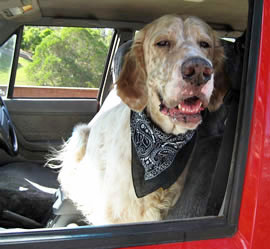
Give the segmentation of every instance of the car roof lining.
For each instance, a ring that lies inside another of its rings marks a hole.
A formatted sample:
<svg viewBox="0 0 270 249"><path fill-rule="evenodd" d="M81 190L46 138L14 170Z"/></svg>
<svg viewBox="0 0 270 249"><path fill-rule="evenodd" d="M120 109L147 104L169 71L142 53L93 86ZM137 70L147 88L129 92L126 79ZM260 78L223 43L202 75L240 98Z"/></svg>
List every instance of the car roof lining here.
<svg viewBox="0 0 270 249"><path fill-rule="evenodd" d="M142 26L163 15L171 13L173 14L190 15L198 16L210 24L221 27L216 29L240 31L245 31L247 23L248 5L248 0L218 0L170 0L170 4L162 0L127 0L101 0L97 1L73 0L65 0L64 5L62 0L46 1L48 0L27 0L32 2L35 9L30 13L20 15L10 21L18 22L22 24L26 22L36 21L45 18L49 18L66 19L66 18L96 21L103 21L108 22L112 25L120 23L125 23L127 28L136 23L141 23ZM22 1L17 0L0 1L0 20L5 18L2 11L8 8L12 8L22 6Z"/></svg>

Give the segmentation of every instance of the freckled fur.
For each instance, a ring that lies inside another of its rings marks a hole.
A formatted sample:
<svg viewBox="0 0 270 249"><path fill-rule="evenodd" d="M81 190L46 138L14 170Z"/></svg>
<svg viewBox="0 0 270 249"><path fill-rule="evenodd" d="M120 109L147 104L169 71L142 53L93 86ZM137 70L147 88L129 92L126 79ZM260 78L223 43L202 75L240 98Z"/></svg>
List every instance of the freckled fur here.
<svg viewBox="0 0 270 249"><path fill-rule="evenodd" d="M188 17L182 18L176 15L167 15L156 20L137 33L135 39L134 44L127 56L127 60L117 83L117 88L118 94L125 103L132 109L136 111L140 111L146 107L153 121L161 127L165 132L175 134L183 133L191 129L195 129L198 125L193 125L176 122L172 122L171 118L159 112L159 106L160 102L157 93L161 94L167 107L174 107L179 103L183 91L189 87L183 79L181 75L180 68L184 60L192 56L199 56L207 60L213 65L214 71L214 75L204 89L209 102L208 109L213 112L218 109L222 103L225 94L228 88L228 84L223 71L224 55L224 51L215 32L208 25L198 18L194 17ZM155 44L162 40L169 40L171 44L171 48L158 48ZM198 43L202 40L206 41L210 44L211 48L207 49L201 48ZM132 61L138 61L135 68L130 67ZM135 57L139 54L135 51L143 51L140 57ZM146 66L139 71L140 65ZM140 84L136 83L137 79L140 79ZM130 75L130 71L137 72ZM133 94L139 93L139 97ZM134 97L130 97L132 92Z"/></svg>
<svg viewBox="0 0 270 249"><path fill-rule="evenodd" d="M181 194L184 184L187 168L168 190L160 189L142 198L136 198L132 180L131 166L130 109L140 111L145 108L155 123L166 132L176 134L183 133L190 129L194 129L198 126L190 126L177 122L160 113L159 108L160 101L157 93L161 92L167 105L175 105L183 92L190 90L188 85L182 79L179 69L185 58L198 55L205 58L213 64L215 75L222 77L223 51L216 36L209 26L196 17L182 18L175 15L167 15L153 22L137 33L131 51L126 55L123 69L117 82L117 93L121 100L116 105L111 101L117 99L115 89L108 96L101 110L90 124L76 128L73 135L60 155L62 159L62 168L59 175L59 180L63 190L82 212L88 222L98 225L133 222L157 221L165 218L169 209L174 205ZM219 107L227 85L222 81L215 83L213 76L204 90L210 99L214 87L215 96L210 101L209 107L212 111ZM196 43L200 36L206 37L211 43L211 51L200 48ZM172 48L158 49L154 44L160 39L169 39L172 43Z"/></svg>

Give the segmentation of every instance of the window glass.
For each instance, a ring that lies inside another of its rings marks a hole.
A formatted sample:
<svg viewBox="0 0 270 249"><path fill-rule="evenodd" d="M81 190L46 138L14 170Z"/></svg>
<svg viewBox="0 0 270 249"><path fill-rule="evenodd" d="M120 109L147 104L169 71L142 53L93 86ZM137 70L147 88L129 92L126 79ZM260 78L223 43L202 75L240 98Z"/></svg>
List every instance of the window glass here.
<svg viewBox="0 0 270 249"><path fill-rule="evenodd" d="M102 78L105 63L108 52L113 30L109 29L80 28L70 27L58 27L26 26L24 29L15 84L14 97L87 97L96 97Z"/></svg>
<svg viewBox="0 0 270 249"><path fill-rule="evenodd" d="M12 65L14 54L16 39L16 37L18 36L14 35L0 47L0 96L6 96L7 92L7 87L9 83Z"/></svg>

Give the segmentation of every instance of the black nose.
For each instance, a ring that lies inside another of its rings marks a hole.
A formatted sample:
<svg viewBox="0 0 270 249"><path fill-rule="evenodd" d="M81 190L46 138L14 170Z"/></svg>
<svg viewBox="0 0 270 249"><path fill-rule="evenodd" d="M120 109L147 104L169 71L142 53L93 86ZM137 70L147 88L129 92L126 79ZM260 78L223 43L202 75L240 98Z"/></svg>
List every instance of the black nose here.
<svg viewBox="0 0 270 249"><path fill-rule="evenodd" d="M200 57L191 57L184 61L181 67L181 70L182 76L185 81L198 86L204 84L210 80L213 72L213 68L210 63L206 60Z"/></svg>

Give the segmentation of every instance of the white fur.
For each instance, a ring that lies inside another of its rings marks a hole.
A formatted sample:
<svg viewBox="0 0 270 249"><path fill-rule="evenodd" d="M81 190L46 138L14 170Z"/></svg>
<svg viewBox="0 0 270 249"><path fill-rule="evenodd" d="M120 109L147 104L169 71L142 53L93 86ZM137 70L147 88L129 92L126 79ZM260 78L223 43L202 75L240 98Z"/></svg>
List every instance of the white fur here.
<svg viewBox="0 0 270 249"><path fill-rule="evenodd" d="M59 178L63 190L68 197L72 199L85 216L88 222L96 225L142 221L149 221L160 220L167 212L170 207L175 203L179 196L181 187L183 184L185 173L180 177L176 183L167 190L159 190L143 198L137 198L135 194L132 180L130 163L131 161L131 150L129 118L130 114L130 109L122 102L108 110L111 100L115 101L115 92L112 92L107 99L104 110L101 108L98 118L94 120L88 125L81 125L76 127L70 140L67 146L68 155L64 158ZM87 139L87 144L84 156L78 162L78 157L85 146L85 139ZM109 123L111 129L107 128Z"/></svg>

